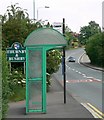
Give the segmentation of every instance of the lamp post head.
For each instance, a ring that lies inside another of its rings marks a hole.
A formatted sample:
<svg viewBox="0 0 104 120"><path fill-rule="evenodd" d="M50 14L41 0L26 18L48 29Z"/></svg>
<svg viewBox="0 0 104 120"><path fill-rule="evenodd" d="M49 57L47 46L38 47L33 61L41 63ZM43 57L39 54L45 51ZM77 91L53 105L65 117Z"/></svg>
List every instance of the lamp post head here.
<svg viewBox="0 0 104 120"><path fill-rule="evenodd" d="M49 6L45 6L45 8L51 8Z"/></svg>
<svg viewBox="0 0 104 120"><path fill-rule="evenodd" d="M45 6L43 7L39 7L37 10L37 21L38 19L38 10L41 8L51 8L49 6Z"/></svg>

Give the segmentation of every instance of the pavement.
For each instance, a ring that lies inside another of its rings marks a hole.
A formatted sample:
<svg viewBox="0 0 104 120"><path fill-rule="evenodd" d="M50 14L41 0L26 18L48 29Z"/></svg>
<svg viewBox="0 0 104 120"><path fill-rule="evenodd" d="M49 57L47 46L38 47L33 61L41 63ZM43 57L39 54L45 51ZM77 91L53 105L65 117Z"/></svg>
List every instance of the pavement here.
<svg viewBox="0 0 104 120"><path fill-rule="evenodd" d="M46 114L40 113L33 113L25 115L25 99L24 101L9 103L9 109L8 113L7 118L94 118L94 116L81 104L75 99L72 96L68 91L66 94L66 104L64 104L64 92L62 84L60 84L60 83L56 78L54 74L51 79L51 86L49 92L47 94L47 110ZM88 63L90 62L88 58L89 57L85 55L87 54L83 54L83 55L80 60L81 64L83 61L83 65L84 63ZM85 60L87 61L84 61Z"/></svg>

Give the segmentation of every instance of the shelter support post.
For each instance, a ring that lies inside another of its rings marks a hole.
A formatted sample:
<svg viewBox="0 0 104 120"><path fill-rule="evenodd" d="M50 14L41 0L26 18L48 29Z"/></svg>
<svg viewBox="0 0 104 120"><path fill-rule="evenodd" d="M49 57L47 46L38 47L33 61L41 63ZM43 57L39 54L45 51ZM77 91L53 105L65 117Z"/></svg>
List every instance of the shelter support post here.
<svg viewBox="0 0 104 120"><path fill-rule="evenodd" d="M43 64L42 62L43 68L42 72L43 70L43 80L42 85L43 83L42 88L42 93L43 91L42 96L42 112L45 113L46 113L46 86L47 88L46 83L46 51L44 47L43 50L43 55L42 53L43 57L42 56L43 60Z"/></svg>

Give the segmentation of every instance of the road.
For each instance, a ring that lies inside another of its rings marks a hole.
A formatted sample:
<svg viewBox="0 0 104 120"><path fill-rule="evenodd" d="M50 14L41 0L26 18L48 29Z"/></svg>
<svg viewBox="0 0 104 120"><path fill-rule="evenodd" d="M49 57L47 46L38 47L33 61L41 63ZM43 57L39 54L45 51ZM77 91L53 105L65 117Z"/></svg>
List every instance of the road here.
<svg viewBox="0 0 104 120"><path fill-rule="evenodd" d="M91 107L98 112L102 112L102 72L97 70L92 69L84 66L79 63L79 59L84 52L85 52L83 48L79 48L79 49L70 50L66 51L66 77L67 87L67 91L76 99L83 105L86 107L86 106L90 106ZM60 70L57 72L57 76L58 80L62 80L63 79L62 76L62 69L60 66ZM76 58L76 62L75 63L71 62L68 62L67 59L69 56L74 56Z"/></svg>

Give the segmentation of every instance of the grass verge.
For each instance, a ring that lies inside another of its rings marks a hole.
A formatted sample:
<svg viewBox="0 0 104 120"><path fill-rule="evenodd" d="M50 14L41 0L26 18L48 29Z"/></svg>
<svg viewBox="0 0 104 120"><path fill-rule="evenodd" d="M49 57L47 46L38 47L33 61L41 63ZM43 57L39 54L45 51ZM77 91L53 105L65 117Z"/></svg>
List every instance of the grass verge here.
<svg viewBox="0 0 104 120"><path fill-rule="evenodd" d="M23 87L19 85L17 86L16 86L14 90L14 94L12 96L11 95L9 99L11 103L12 102L14 101L15 102L20 101L25 99L25 93L26 89L25 86Z"/></svg>

